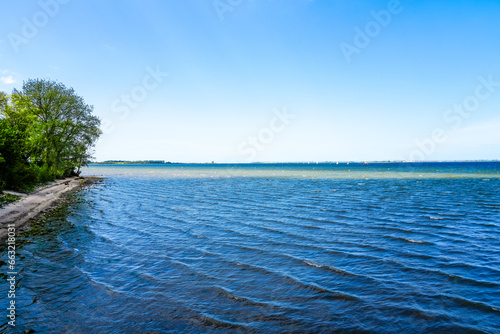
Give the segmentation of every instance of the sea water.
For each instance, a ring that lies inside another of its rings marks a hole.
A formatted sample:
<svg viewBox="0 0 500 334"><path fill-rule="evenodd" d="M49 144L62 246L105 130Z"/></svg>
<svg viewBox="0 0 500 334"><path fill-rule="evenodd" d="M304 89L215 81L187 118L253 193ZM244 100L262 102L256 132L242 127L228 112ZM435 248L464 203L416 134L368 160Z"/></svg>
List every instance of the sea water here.
<svg viewBox="0 0 500 334"><path fill-rule="evenodd" d="M30 237L17 251L18 285L16 293L17 319L15 331L33 330L38 333L236 333L256 332L285 333L371 332L382 333L477 332L496 333L500 328L500 164L494 163L351 164L147 165L91 165L83 174L104 176L104 181L72 195L70 206L47 222L44 233ZM0 289L2 305L7 305L7 282ZM1 268L2 275L8 272L5 254ZM5 319L1 331L10 330Z"/></svg>

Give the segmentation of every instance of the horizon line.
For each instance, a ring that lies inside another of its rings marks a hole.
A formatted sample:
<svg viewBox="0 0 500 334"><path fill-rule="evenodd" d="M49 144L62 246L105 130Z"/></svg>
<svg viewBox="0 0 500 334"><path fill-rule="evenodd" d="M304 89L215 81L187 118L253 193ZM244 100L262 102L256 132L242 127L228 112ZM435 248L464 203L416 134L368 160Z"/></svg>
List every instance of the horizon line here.
<svg viewBox="0 0 500 334"><path fill-rule="evenodd" d="M323 161L265 161L243 162L218 162L214 161L208 162L179 162L164 160L144 159L146 160L112 160L94 161L90 161L89 164L117 163L139 163L149 162L152 164L288 164L292 163L301 164L324 164L357 163L363 164L368 163L421 163L444 162L442 163L451 162L500 162L500 159L482 159L460 160L423 160L419 161L397 160L342 160L337 161L333 160Z"/></svg>

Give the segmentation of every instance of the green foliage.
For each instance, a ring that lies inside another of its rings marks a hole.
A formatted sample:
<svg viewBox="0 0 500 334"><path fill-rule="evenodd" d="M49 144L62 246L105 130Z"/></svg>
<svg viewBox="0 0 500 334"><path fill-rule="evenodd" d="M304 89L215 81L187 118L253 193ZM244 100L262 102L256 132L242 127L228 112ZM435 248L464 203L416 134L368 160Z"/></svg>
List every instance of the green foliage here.
<svg viewBox="0 0 500 334"><path fill-rule="evenodd" d="M91 157L90 151L101 133L99 127L100 121L96 116L92 115L93 107L86 104L82 97L78 96L72 88L66 88L63 84L53 81L36 79L25 81L21 91L14 89L13 94L8 96L0 92L0 185L11 189L24 190L28 189L37 183L49 181L57 177L63 177L79 174L80 168L84 166Z"/></svg>
<svg viewBox="0 0 500 334"><path fill-rule="evenodd" d="M7 194L0 195L0 207L1 207L9 203L16 201L20 199L20 197L11 194L5 193Z"/></svg>
<svg viewBox="0 0 500 334"><path fill-rule="evenodd" d="M5 119L0 120L0 154L2 158L0 162L0 178L3 182L4 186L11 189L20 190L24 190L37 181L33 172L30 168L30 164L27 159L28 157L25 137L24 133L20 131L10 124L9 119L3 118Z"/></svg>
<svg viewBox="0 0 500 334"><path fill-rule="evenodd" d="M47 165L39 166L35 164L32 164L31 167L35 174L38 183L45 183L54 180L55 176L54 173L53 175Z"/></svg>

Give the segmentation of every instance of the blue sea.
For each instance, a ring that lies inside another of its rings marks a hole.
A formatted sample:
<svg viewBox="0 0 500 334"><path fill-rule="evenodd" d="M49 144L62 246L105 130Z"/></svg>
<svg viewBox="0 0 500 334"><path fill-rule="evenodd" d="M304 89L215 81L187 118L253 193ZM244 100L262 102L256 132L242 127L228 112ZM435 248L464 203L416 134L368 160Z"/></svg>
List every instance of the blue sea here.
<svg viewBox="0 0 500 334"><path fill-rule="evenodd" d="M1 332L68 333L500 333L500 162L466 163L291 164L203 165L90 165L83 174L103 176L103 181L71 195L70 205L47 221L44 233L29 237L17 251L19 273L16 300L18 314L15 331L3 321ZM7 282L0 289L2 305L7 305ZM4 275L8 271L4 254L0 269Z"/></svg>

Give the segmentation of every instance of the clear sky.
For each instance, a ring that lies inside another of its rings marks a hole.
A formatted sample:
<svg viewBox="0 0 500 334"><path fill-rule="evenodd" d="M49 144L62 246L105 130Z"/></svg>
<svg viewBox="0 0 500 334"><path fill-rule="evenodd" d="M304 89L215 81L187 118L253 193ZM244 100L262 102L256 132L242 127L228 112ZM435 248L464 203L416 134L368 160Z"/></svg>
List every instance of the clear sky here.
<svg viewBox="0 0 500 334"><path fill-rule="evenodd" d="M88 102L103 121L104 134L96 147L96 160L119 159L135 160L150 159L191 162L398 160L500 159L500 1L422 0L380 1L332 0L161 0L132 1L72 0L14 1L0 0L0 91L10 92L28 78L45 78L57 80L71 87Z"/></svg>

